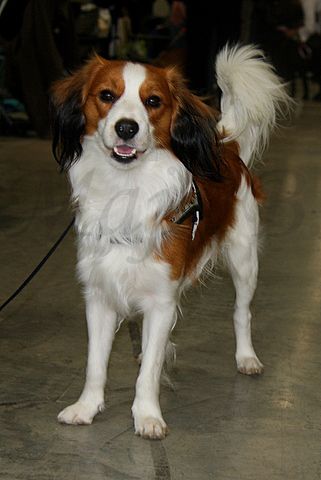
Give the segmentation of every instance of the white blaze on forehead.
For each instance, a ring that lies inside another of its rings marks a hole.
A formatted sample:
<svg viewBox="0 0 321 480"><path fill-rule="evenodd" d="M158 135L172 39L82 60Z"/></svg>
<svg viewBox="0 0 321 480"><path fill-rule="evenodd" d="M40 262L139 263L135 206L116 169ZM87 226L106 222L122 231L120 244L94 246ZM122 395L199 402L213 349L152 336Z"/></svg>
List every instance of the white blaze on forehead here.
<svg viewBox="0 0 321 480"><path fill-rule="evenodd" d="M146 78L146 69L142 65L131 63L127 63L124 68L123 73L123 77L125 85L125 90L122 96L123 99L126 99L127 102L133 103L137 105L137 101L140 101L139 91L141 86Z"/></svg>
<svg viewBox="0 0 321 480"><path fill-rule="evenodd" d="M125 88L121 95L113 105L108 114L102 121L99 127L101 136L103 136L105 145L109 148L114 148L115 145L120 144L120 140L115 129L115 125L122 119L130 119L138 123L139 128L137 133L131 141L130 144L140 151L144 151L151 146L153 141L152 134L152 127L150 124L147 110L140 97L140 89L147 77L147 71L145 67L139 64L131 63L126 63L123 69L122 75Z"/></svg>

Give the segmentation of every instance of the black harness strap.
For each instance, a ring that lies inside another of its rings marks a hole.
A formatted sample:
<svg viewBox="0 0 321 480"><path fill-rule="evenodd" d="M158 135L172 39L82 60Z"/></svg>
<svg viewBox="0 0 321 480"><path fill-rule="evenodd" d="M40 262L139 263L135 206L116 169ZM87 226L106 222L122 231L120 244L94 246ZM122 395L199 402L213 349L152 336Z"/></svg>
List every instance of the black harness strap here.
<svg viewBox="0 0 321 480"><path fill-rule="evenodd" d="M174 215L171 219L172 223L181 224L188 218L192 215L193 221L192 240L194 240L195 235L199 222L203 216L203 211L202 200L200 192L195 180L193 180L192 185L192 196L189 202L188 202L181 208L176 211Z"/></svg>

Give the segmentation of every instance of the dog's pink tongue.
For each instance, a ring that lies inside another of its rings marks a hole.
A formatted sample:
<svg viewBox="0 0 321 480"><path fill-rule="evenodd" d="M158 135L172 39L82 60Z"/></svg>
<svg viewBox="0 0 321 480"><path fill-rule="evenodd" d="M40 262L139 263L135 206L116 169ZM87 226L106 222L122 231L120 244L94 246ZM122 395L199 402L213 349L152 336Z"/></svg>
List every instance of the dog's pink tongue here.
<svg viewBox="0 0 321 480"><path fill-rule="evenodd" d="M132 155L130 154L135 153L135 149L132 147L125 145L120 145L116 147L116 149L117 153L121 155Z"/></svg>

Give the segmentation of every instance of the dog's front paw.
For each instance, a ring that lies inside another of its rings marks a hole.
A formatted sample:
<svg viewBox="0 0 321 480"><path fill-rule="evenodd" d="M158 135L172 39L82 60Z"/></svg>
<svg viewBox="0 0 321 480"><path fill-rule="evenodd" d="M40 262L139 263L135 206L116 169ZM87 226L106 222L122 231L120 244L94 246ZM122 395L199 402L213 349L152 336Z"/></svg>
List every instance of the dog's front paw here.
<svg viewBox="0 0 321 480"><path fill-rule="evenodd" d="M264 370L264 366L256 356L253 356L249 357L241 357L236 359L237 361L237 368L240 373L248 375L255 375L262 374Z"/></svg>
<svg viewBox="0 0 321 480"><path fill-rule="evenodd" d="M142 417L144 418L135 419L135 434L140 436L146 439L155 439L159 440L165 438L169 431L166 424L162 418L150 417Z"/></svg>
<svg viewBox="0 0 321 480"><path fill-rule="evenodd" d="M132 412L134 420L135 434L147 439L164 439L168 432L168 428L162 416L161 411L158 404L151 402L140 401L136 398L132 407Z"/></svg>
<svg viewBox="0 0 321 480"><path fill-rule="evenodd" d="M59 413L57 418L60 423L76 425L90 425L92 422L94 417L98 412L102 412L104 409L104 403L98 404L94 404L78 401L77 402L67 407Z"/></svg>

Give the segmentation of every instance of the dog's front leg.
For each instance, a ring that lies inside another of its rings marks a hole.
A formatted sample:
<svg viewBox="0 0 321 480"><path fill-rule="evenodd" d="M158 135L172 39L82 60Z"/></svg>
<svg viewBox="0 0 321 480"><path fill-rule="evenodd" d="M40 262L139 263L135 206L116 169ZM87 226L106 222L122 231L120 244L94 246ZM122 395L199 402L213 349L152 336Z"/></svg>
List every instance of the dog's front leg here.
<svg viewBox="0 0 321 480"><path fill-rule="evenodd" d="M82 394L77 402L69 406L59 413L58 418L59 422L70 424L91 424L93 419L96 414L104 409L104 388L106 380L106 374L107 366L117 323L117 317L116 313L107 307L97 295L88 295L86 299L86 312L88 332L88 357L86 379L85 385Z"/></svg>
<svg viewBox="0 0 321 480"><path fill-rule="evenodd" d="M145 312L143 326L143 342L142 361L140 371L136 385L136 394L132 409L135 427L135 433L145 438L156 439L161 439L165 437L168 431L167 426L162 416L159 400L160 377L164 361L166 347L170 333L175 323L176 317L176 303L170 302L165 305L155 305L149 310Z"/></svg>

